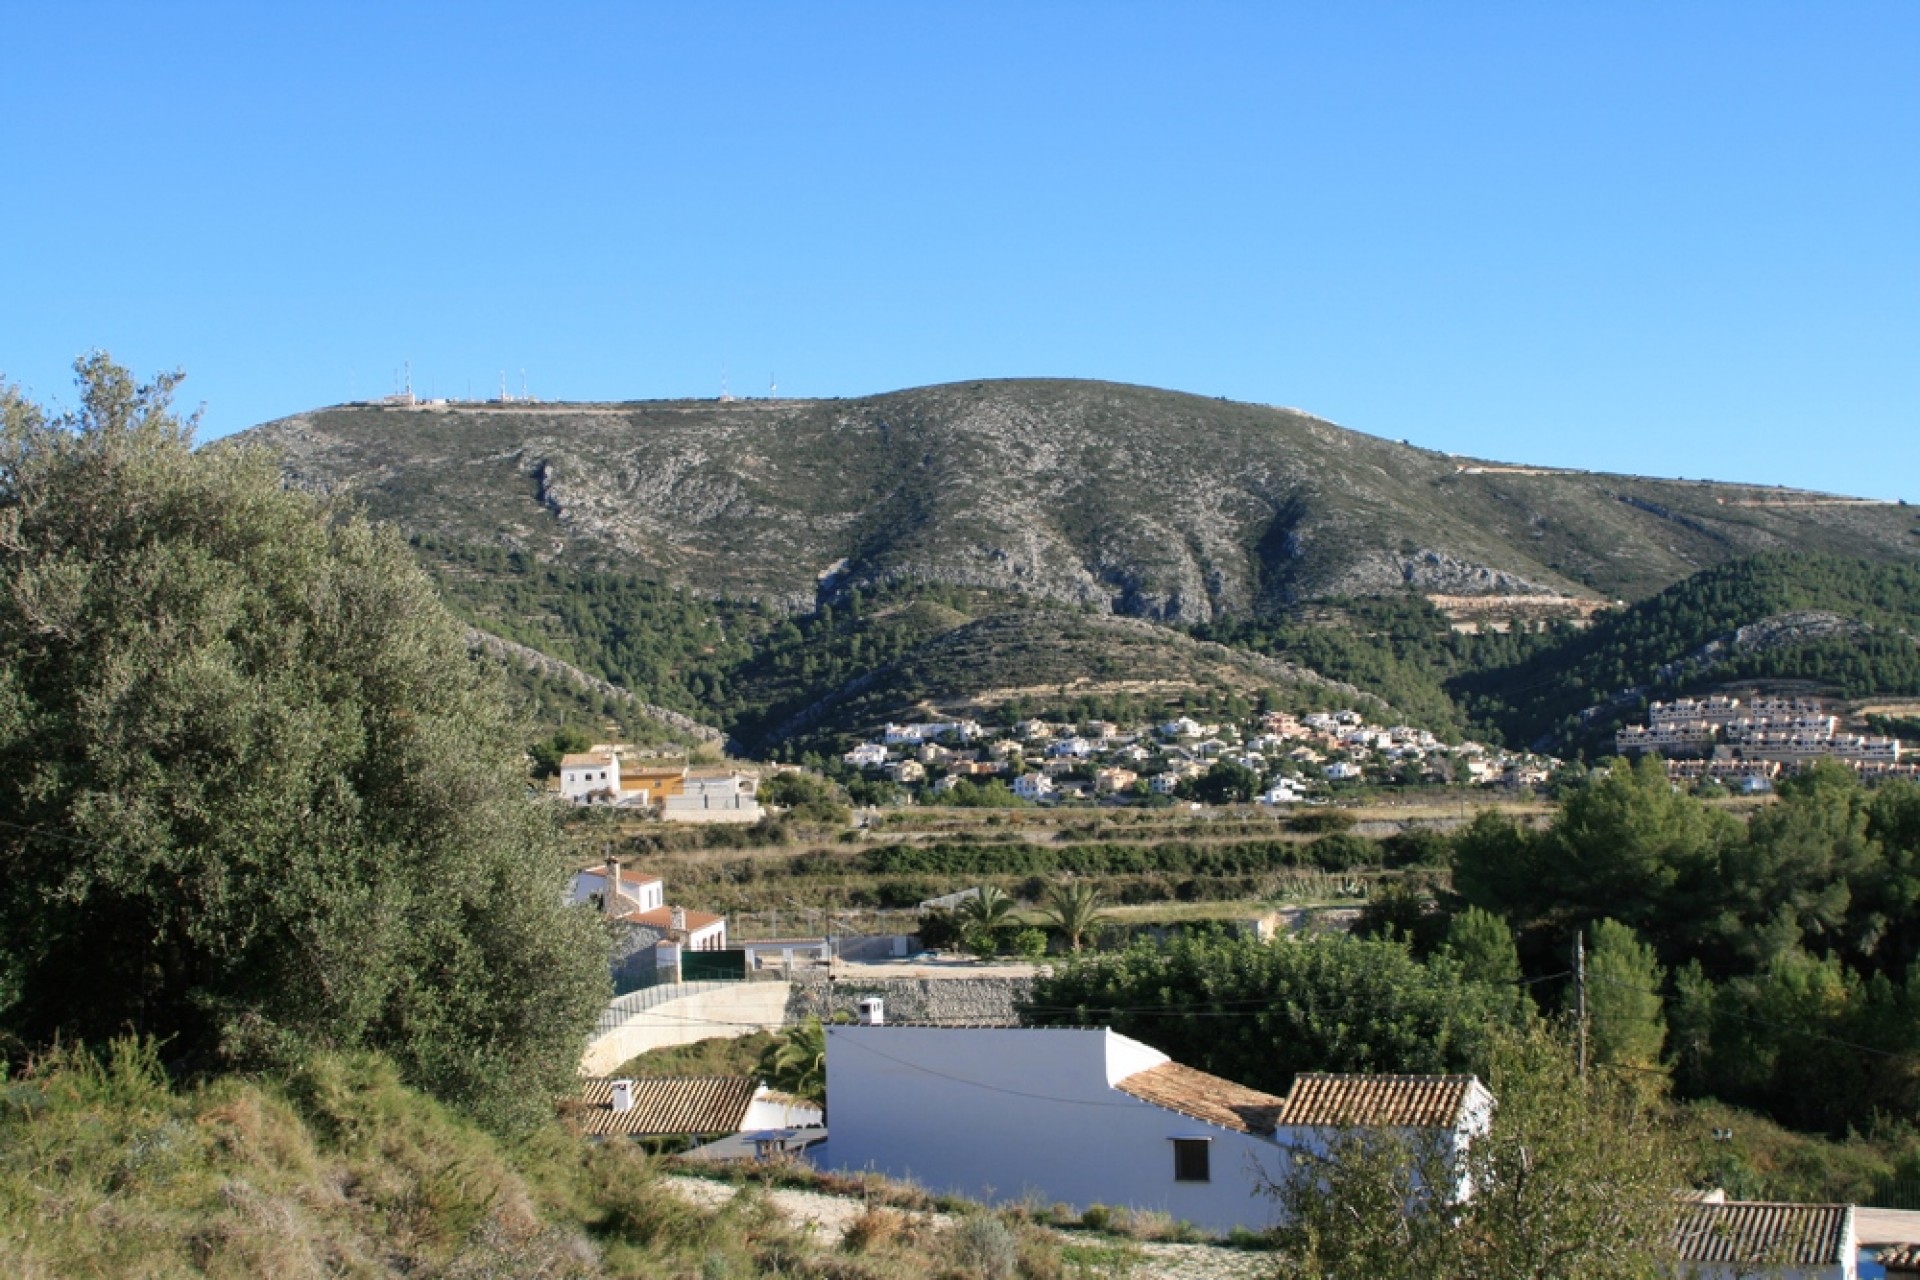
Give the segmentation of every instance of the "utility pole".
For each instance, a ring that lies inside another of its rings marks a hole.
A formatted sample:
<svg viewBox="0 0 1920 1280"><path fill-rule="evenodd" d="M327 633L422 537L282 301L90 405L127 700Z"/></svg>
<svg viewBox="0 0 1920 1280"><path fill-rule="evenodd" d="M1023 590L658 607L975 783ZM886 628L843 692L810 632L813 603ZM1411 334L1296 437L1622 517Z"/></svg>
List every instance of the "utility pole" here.
<svg viewBox="0 0 1920 1280"><path fill-rule="evenodd" d="M1574 979L1576 1003L1577 1063L1578 1076L1582 1081L1586 1080L1588 1061L1588 1017L1584 938L1584 932L1577 932L1574 946Z"/></svg>

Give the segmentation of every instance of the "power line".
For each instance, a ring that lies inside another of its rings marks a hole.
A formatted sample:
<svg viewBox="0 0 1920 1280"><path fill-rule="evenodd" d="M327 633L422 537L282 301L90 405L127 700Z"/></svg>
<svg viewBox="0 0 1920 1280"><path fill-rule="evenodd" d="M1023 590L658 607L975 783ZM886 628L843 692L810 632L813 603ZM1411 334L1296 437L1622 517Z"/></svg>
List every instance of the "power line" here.
<svg viewBox="0 0 1920 1280"><path fill-rule="evenodd" d="M1058 1104L1111 1108L1134 1108L1153 1105L1140 1100L1126 1102L1102 1101L1080 1098L1059 1097L1022 1091L944 1072L885 1053L860 1039L835 1036L844 1044L848 1044L891 1062L926 1075L990 1092L1026 1099ZM845 1027L829 1027L829 1034L845 1031Z"/></svg>
<svg viewBox="0 0 1920 1280"><path fill-rule="evenodd" d="M1258 1017L1282 1010L1272 1007L1276 1001L1256 1001L1269 1007L1244 1009L1194 1009L1184 1006L1025 1006L1026 1012L1108 1015L1110 1019L1129 1014L1178 1015L1193 1018L1227 1018ZM1715 1011L1714 1016L1745 1022L1810 1040L1894 1060L1905 1058L1911 1054L1861 1044L1789 1024L1730 1011ZM644 1018L695 1026L764 1028L763 1020L735 1020L664 1013L650 1008L630 1015L633 1020ZM1665 1000L1663 993L1589 972L1586 981ZM981 1026L975 1019L915 1019L915 1025L956 1028ZM1522 987L1572 976L1570 970L1504 984ZM1083 1022L1076 1026L1097 1025ZM1233 1003L1257 1003L1252 1000Z"/></svg>
<svg viewBox="0 0 1920 1280"><path fill-rule="evenodd" d="M117 849L123 847L103 840L76 836L39 827L35 827L0 819L0 826L25 833L31 836L59 840L91 847L110 849Z"/></svg>

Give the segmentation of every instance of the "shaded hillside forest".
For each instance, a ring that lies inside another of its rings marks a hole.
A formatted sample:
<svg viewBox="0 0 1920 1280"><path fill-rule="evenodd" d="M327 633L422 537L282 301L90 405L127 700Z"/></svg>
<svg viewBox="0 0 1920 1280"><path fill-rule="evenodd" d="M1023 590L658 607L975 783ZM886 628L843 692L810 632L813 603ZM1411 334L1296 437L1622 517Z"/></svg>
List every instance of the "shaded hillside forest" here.
<svg viewBox="0 0 1920 1280"><path fill-rule="evenodd" d="M1920 696L1920 568L1830 556L1772 555L1732 562L1703 571L1623 610L1602 615L1591 629L1566 634L1511 663L1451 676L1447 686L1458 698L1516 734L1551 738L1556 744L1593 747L1621 723L1638 718L1648 703L1731 683L1792 680L1837 697ZM1613 705L1585 718L1581 712L1611 700Z"/></svg>
<svg viewBox="0 0 1920 1280"><path fill-rule="evenodd" d="M1269 618L1232 619L1190 629L1192 637L1283 660L1383 699L1405 720L1453 739L1465 736L1571 754L1606 755L1614 727L1641 718L1648 702L1743 682L1791 682L1797 690L1847 698L1920 695L1920 568L1829 556L1769 554L1712 567L1626 608L1600 613L1588 629L1552 622L1468 635L1417 593L1324 601ZM844 738L927 699L961 698L996 685L1070 685L1083 678L1113 686L1141 660L1123 650L1144 641L1090 634L1083 614L1002 592L910 583L828 592L810 613L791 615L757 601L700 599L683 587L419 536L412 545L454 608L476 626L548 654L651 702L723 728L754 753L798 758L805 751L832 752ZM521 678L532 712L546 725L622 718L625 708L554 678ZM1057 706L1034 703L1023 710L1129 718L1154 717L1169 705L1111 692L1089 701L1061 692ZM1336 692L1305 685L1270 690L1269 702L1298 709L1340 701ZM1196 676L1189 707L1246 695ZM1077 629L1078 644L1049 647L1044 640Z"/></svg>

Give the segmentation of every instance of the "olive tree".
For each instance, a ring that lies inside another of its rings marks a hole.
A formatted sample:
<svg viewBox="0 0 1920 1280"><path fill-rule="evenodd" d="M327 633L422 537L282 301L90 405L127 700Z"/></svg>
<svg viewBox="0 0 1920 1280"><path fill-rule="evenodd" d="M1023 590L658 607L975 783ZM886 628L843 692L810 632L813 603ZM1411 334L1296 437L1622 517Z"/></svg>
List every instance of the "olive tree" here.
<svg viewBox="0 0 1920 1280"><path fill-rule="evenodd" d="M1689 1170L1671 1134L1639 1095L1604 1072L1580 1079L1562 1033L1538 1021L1519 1031L1500 1031L1494 1039L1487 1082L1496 1100L1489 1126L1462 1151L1435 1135L1393 1130L1350 1130L1320 1148L1299 1150L1268 1187L1282 1214L1275 1273L1284 1280L1391 1280L1446 1276L1464 1280L1655 1280L1677 1274L1675 1189L1687 1186Z"/></svg>
<svg viewBox="0 0 1920 1280"><path fill-rule="evenodd" d="M0 387L0 1025L17 1051L56 1039L100 1039L129 1030L159 1038L175 1064L191 1069L290 1062L312 1046L369 1047L391 1054L410 1079L500 1127L532 1118L566 1082L605 987L604 946L593 920L565 909L558 829L528 792L520 726L396 535L282 484L273 461L241 447L191 448L192 424L170 408L176 374L142 386L98 352L78 362L79 408L52 416L10 387Z"/></svg>

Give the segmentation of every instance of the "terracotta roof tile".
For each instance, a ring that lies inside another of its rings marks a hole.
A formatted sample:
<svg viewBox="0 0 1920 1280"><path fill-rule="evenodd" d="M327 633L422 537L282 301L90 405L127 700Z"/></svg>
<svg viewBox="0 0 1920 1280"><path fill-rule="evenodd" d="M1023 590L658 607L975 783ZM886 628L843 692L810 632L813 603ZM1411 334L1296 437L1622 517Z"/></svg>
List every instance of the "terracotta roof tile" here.
<svg viewBox="0 0 1920 1280"><path fill-rule="evenodd" d="M623 914L617 918L633 923L665 929L672 928L672 907L661 907L642 911L634 911ZM688 909L684 913L685 919L684 926L687 931L694 932L710 927L721 922L724 917Z"/></svg>
<svg viewBox="0 0 1920 1280"><path fill-rule="evenodd" d="M573 1113L585 1134L592 1136L708 1135L739 1132L759 1083L751 1077L672 1077L634 1079L634 1106L625 1113L612 1110L612 1078L590 1078L583 1081L580 1101Z"/></svg>
<svg viewBox="0 0 1920 1280"><path fill-rule="evenodd" d="M1287 1097L1274 1096L1176 1063L1165 1063L1124 1078L1114 1087L1136 1098L1206 1122L1248 1133L1270 1134L1280 1126L1366 1126L1450 1129L1459 1123L1475 1078L1471 1076L1348 1075L1309 1073L1298 1075Z"/></svg>
<svg viewBox="0 0 1920 1280"><path fill-rule="evenodd" d="M1123 1078L1113 1087L1130 1096L1198 1120L1242 1132L1271 1133L1274 1127L1272 1117L1285 1100L1170 1061Z"/></svg>
<svg viewBox="0 0 1920 1280"><path fill-rule="evenodd" d="M1878 1251L1875 1257L1876 1261L1891 1274L1896 1271L1904 1273L1913 1273L1920 1272L1920 1244L1907 1243L1893 1246Z"/></svg>
<svg viewBox="0 0 1920 1280"><path fill-rule="evenodd" d="M1297 1076L1274 1122L1275 1126L1353 1126L1419 1128L1451 1128L1459 1123L1476 1078L1469 1076L1346 1074L1304 1073Z"/></svg>
<svg viewBox="0 0 1920 1280"><path fill-rule="evenodd" d="M1696 1263L1786 1266L1820 1266L1843 1262L1852 1238L1851 1223L1852 1208L1848 1205L1755 1202L1693 1203L1682 1208L1674 1240L1682 1262Z"/></svg>

